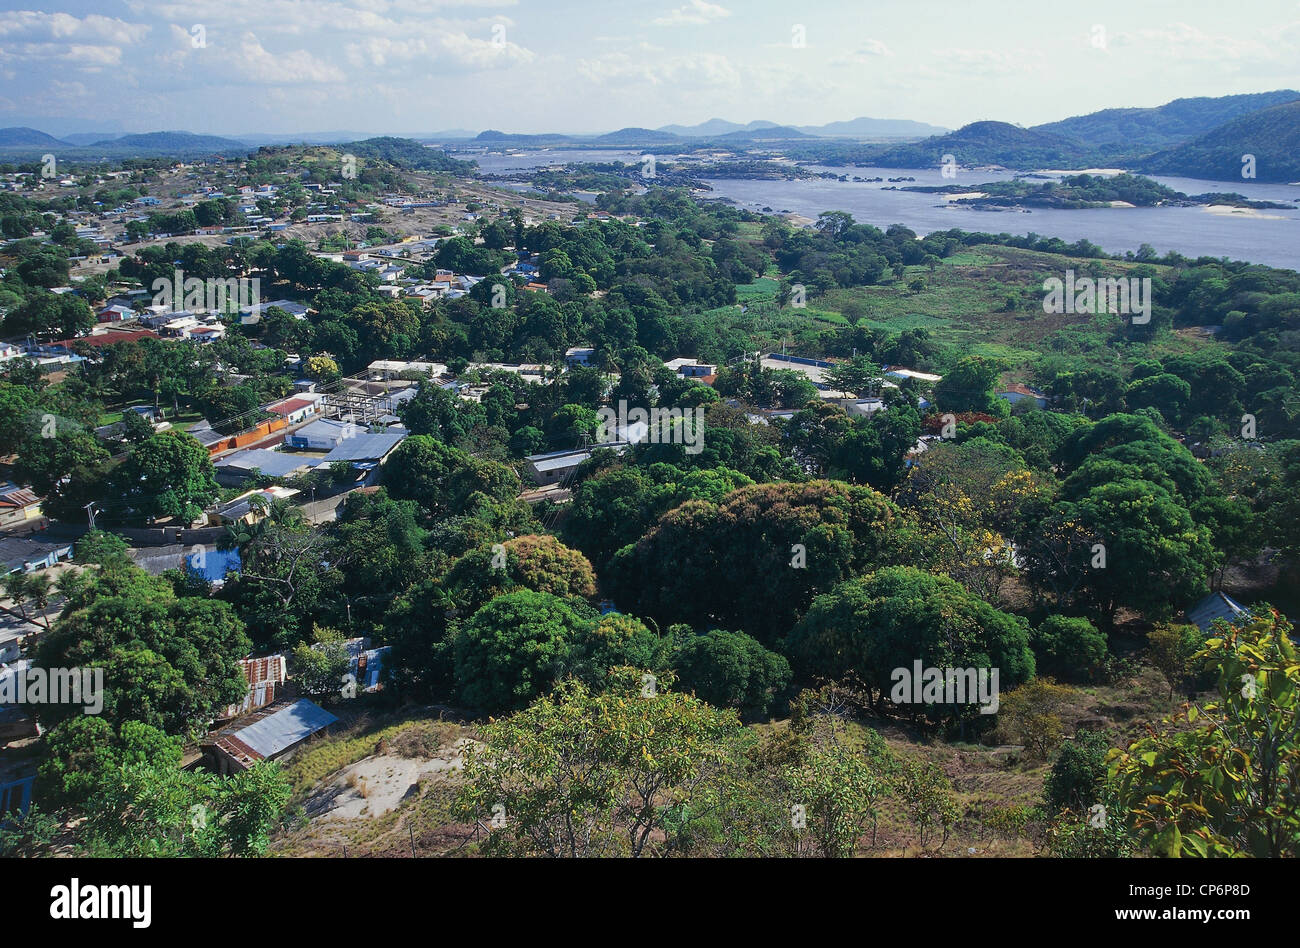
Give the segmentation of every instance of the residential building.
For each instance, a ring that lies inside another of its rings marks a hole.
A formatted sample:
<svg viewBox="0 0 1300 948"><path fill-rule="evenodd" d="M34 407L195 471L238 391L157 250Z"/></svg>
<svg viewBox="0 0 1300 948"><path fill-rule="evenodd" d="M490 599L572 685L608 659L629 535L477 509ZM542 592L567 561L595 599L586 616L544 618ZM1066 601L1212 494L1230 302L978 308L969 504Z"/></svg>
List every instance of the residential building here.
<svg viewBox="0 0 1300 948"><path fill-rule="evenodd" d="M717 372L717 366L713 364L702 363L695 359L689 358L677 358L665 363L666 368L684 378L705 381L712 378L716 378Z"/></svg>
<svg viewBox="0 0 1300 948"><path fill-rule="evenodd" d="M26 815L32 802L32 789L36 778L39 757L33 750L26 748L18 751L6 751L0 758L0 823L7 819L20 818Z"/></svg>
<svg viewBox="0 0 1300 948"><path fill-rule="evenodd" d="M572 347L566 350L565 357L566 363L570 368L579 367L589 367L594 359L596 351L595 347Z"/></svg>
<svg viewBox="0 0 1300 948"><path fill-rule="evenodd" d="M940 381L943 376L935 374L922 372L900 366L884 365L881 372L888 377L900 380L909 379L933 383Z"/></svg>
<svg viewBox="0 0 1300 948"><path fill-rule="evenodd" d="M42 498L29 488L19 487L11 483L0 485L0 529L40 519Z"/></svg>
<svg viewBox="0 0 1300 948"><path fill-rule="evenodd" d="M525 458L529 465L534 482L539 486L546 486L563 482L573 474L581 464L590 459L594 447L609 448L621 453L629 447L628 443L619 441L599 444L589 447L532 455Z"/></svg>
<svg viewBox="0 0 1300 948"><path fill-rule="evenodd" d="M261 761L279 759L289 754L309 738L325 730L338 721L337 717L307 699L272 704L239 718L224 728L209 735L204 742L205 757L222 776L239 772Z"/></svg>
<svg viewBox="0 0 1300 948"><path fill-rule="evenodd" d="M220 715L220 719L230 719L270 705L283 696L287 675L286 657L280 653L264 657L244 659L240 664L249 689L240 703L227 706Z"/></svg>
<svg viewBox="0 0 1300 948"><path fill-rule="evenodd" d="M251 448L238 451L215 462L214 466L216 479L222 484L236 485L257 473L271 477L284 478L310 471L319 463L318 459L262 448Z"/></svg>
<svg viewBox="0 0 1300 948"><path fill-rule="evenodd" d="M869 417L877 412L887 410L883 399L879 397L864 397L862 398L849 398L841 401L846 412L850 417L861 418Z"/></svg>
<svg viewBox="0 0 1300 948"><path fill-rule="evenodd" d="M310 309L304 304L285 299L277 300L248 306L240 308L240 319L241 325L252 325L258 323L270 308L275 307L280 309L297 319L306 319Z"/></svg>
<svg viewBox="0 0 1300 948"><path fill-rule="evenodd" d="M366 428L352 423L330 419L318 419L286 435L284 442L285 447L301 450L331 451L350 438L354 438L367 432Z"/></svg>
<svg viewBox="0 0 1300 948"><path fill-rule="evenodd" d="M272 504L277 500L286 500L299 494L298 490L281 486L274 486L263 489L248 491L217 507L210 518L217 524L232 524L241 522L249 524L255 523L265 518Z"/></svg>
<svg viewBox="0 0 1300 948"><path fill-rule="evenodd" d="M16 572L30 572L52 566L61 561L71 559L73 552L73 545L72 541L50 539L47 533L39 533L23 537L0 535L0 576Z"/></svg>
<svg viewBox="0 0 1300 948"><path fill-rule="evenodd" d="M318 393L299 394L265 406L265 410L284 418L288 424L297 424L319 413L320 407L325 395Z"/></svg>
<svg viewBox="0 0 1300 948"><path fill-rule="evenodd" d="M408 433L405 429L391 428L381 433L365 433L345 439L321 459L319 463L326 466L339 462L347 462L355 469L369 474L382 465L401 442L407 437Z"/></svg>

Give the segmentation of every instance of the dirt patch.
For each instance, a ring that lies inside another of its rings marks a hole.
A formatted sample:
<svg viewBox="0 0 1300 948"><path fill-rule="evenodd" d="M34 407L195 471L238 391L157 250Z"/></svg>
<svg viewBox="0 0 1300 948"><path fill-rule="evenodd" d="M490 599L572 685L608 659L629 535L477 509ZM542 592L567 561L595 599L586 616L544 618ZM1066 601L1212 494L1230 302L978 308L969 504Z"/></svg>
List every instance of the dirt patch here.
<svg viewBox="0 0 1300 948"><path fill-rule="evenodd" d="M397 753L383 753L372 755L344 768L304 802L304 811L314 821L370 819L395 811L405 800L419 796L421 782L427 778L441 779L463 767L462 752L466 742L462 740L432 757L421 759L402 756Z"/></svg>

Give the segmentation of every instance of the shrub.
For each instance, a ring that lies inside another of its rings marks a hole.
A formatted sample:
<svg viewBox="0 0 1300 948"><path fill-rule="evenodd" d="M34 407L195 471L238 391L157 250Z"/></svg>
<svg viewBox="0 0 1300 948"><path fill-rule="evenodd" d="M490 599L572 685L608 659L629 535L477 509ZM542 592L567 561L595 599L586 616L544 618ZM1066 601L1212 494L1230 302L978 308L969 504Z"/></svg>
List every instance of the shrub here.
<svg viewBox="0 0 1300 948"><path fill-rule="evenodd" d="M1041 673L1069 682L1089 682L1098 680L1103 674L1108 653L1106 636L1085 618L1054 615L1049 617L1036 629L1031 641Z"/></svg>

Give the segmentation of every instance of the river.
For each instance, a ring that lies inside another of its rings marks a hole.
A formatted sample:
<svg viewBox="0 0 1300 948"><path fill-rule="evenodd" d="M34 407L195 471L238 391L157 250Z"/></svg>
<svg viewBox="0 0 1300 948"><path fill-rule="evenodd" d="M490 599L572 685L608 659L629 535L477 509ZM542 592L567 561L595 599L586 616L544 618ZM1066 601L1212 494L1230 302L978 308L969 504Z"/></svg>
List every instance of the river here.
<svg viewBox="0 0 1300 948"><path fill-rule="evenodd" d="M960 170L955 179L944 179L939 169L898 169L808 166L808 170L868 178L881 177L882 182L858 182L827 179L783 180L709 179L712 197L724 197L749 210L793 213L814 219L824 210L847 210L856 220L883 228L898 222L921 234L948 229L1056 237L1071 242L1084 238L1112 253L1135 251L1145 242L1161 254L1173 250L1190 257L1224 257L1300 270L1300 186L1239 181L1220 182L1152 175L1155 180L1183 193L1236 192L1250 199L1291 204L1287 210L1213 211L1201 207L1111 208L1080 210L1040 209L991 211L949 204L942 195L896 190L908 186L969 184L973 191L978 184L1011 179L1015 173ZM573 162L640 162L640 152L625 150L554 149L520 149L511 154L466 152L457 156L476 160L485 173L504 173ZM890 184L890 178L911 177L917 180Z"/></svg>
<svg viewBox="0 0 1300 948"><path fill-rule="evenodd" d="M960 171L956 180L943 178L939 169L813 168L853 177L915 177L914 183L859 182L822 179L769 181L733 179L709 179L714 196L725 197L750 210L788 211L811 218L826 210L846 210L858 221L883 228L898 222L921 234L952 228L1019 235L1034 233L1072 242L1084 238L1110 252L1135 251L1145 242L1162 254L1171 250L1190 256L1225 257L1300 270L1300 207L1293 203L1300 195L1300 186L1246 182L1217 182L1153 175L1153 180L1189 195L1217 192L1237 192L1250 199L1292 203L1291 209L1221 213L1198 207L1112 208L1072 210L1048 209L989 211L948 204L942 195L886 189L928 185L979 184L1013 178L1011 173Z"/></svg>

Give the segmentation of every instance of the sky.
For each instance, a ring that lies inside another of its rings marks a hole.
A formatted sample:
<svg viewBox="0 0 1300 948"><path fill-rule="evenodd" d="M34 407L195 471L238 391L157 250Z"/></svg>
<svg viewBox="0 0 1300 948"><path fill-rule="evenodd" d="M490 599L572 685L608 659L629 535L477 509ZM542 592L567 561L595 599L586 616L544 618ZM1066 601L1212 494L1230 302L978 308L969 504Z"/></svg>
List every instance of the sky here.
<svg viewBox="0 0 1300 948"><path fill-rule="evenodd" d="M0 125L25 124L50 132L183 130L226 135L343 131L426 134L450 129L588 133L721 119L811 125L861 116L911 119L952 128L987 118L1029 125L1112 107L1155 106L1176 98L1300 88L1300 0L1092 0L1086 3L1010 0L485 0L45 0L41 12L0 1Z"/></svg>

